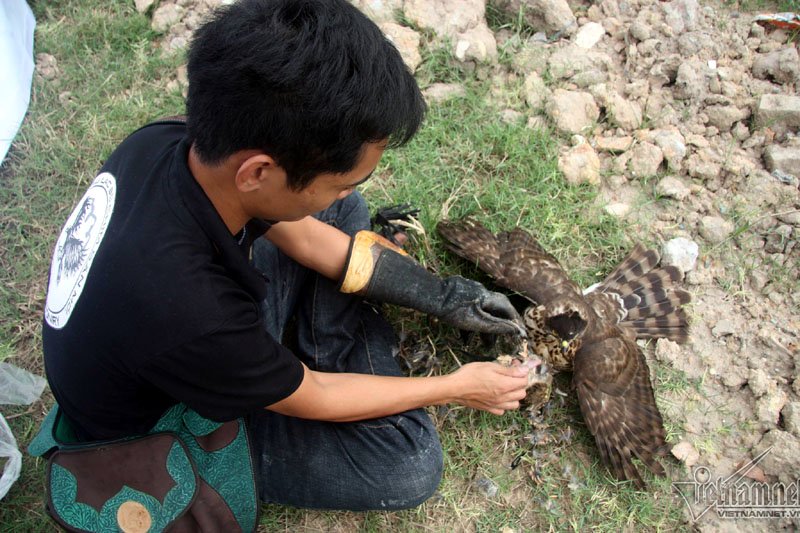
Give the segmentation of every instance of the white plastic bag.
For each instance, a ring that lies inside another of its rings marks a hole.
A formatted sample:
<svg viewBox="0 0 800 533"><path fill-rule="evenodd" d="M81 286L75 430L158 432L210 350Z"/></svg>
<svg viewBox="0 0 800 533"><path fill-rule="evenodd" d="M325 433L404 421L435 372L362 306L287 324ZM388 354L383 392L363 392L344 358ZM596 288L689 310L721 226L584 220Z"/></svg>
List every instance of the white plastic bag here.
<svg viewBox="0 0 800 533"><path fill-rule="evenodd" d="M46 384L46 380L42 377L36 375L8 363L0 363L0 404L15 405L28 405L34 402L40 397Z"/></svg>
<svg viewBox="0 0 800 533"><path fill-rule="evenodd" d="M4 417L0 413L0 459L7 458L0 481L0 500L5 497L11 487L18 478L20 474L22 461L22 455L18 448L17 443Z"/></svg>
<svg viewBox="0 0 800 533"><path fill-rule="evenodd" d="M25 405L31 404L40 397L46 384L46 379L4 362L0 366L0 404ZM0 481L0 499L4 498L21 473L22 455L18 448L16 440L4 417L0 413L0 460L7 458Z"/></svg>

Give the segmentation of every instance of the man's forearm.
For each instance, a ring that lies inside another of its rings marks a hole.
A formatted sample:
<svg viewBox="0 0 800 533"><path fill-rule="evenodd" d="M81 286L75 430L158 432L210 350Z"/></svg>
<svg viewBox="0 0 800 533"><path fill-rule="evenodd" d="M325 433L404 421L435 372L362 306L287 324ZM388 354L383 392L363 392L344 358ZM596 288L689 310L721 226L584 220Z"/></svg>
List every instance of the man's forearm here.
<svg viewBox="0 0 800 533"><path fill-rule="evenodd" d="M304 379L297 391L284 400L267 408L286 415L310 419L343 422L378 418L425 406L452 403L457 403L499 414L506 410L518 407L518 401L525 396L527 370L505 368L493 363L474 363L451 375L413 378L345 373L328 373L311 371L306 367Z"/></svg>
<svg viewBox="0 0 800 533"><path fill-rule="evenodd" d="M301 387L314 390L300 391L308 393L285 405L282 401L269 408L287 415L311 419L341 422L377 418L428 405L442 404L452 401L447 389L448 384L444 376L424 378L406 378L346 373L333 373L315 372L307 369Z"/></svg>

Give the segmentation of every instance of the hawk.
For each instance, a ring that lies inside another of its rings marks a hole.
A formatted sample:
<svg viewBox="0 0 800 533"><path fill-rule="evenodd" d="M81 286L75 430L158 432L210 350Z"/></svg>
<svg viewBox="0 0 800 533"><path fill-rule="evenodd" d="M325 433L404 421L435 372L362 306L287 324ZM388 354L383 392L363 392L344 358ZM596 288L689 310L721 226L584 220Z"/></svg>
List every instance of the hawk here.
<svg viewBox="0 0 800 533"><path fill-rule="evenodd" d="M637 458L654 474L663 475L664 471L659 459L665 456L667 449L663 421L656 404L646 361L635 339L665 338L682 343L688 339L688 321L683 305L690 301L689 293L674 286L682 277L682 272L675 266L659 266L660 256L656 250L648 250L640 244L601 282L583 291L573 282L555 258L544 250L529 233L520 228L494 234L475 220L467 218L460 221L442 221L436 227L451 251L475 264L493 278L497 284L520 294L533 302L522 312L531 350L556 370L572 372L572 385L587 427L595 438L602 460L617 479L633 481L641 489L645 485L632 459Z"/></svg>

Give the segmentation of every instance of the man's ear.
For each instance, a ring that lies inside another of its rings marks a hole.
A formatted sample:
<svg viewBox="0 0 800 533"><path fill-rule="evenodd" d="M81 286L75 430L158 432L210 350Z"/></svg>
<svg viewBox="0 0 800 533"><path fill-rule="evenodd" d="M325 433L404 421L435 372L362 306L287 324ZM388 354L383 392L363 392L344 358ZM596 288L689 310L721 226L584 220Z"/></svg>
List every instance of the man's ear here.
<svg viewBox="0 0 800 533"><path fill-rule="evenodd" d="M235 178L235 182L237 189L241 192L251 192L264 186L267 182L280 177L279 174L281 170L276 161L269 155L262 153L256 153L243 160L238 167Z"/></svg>

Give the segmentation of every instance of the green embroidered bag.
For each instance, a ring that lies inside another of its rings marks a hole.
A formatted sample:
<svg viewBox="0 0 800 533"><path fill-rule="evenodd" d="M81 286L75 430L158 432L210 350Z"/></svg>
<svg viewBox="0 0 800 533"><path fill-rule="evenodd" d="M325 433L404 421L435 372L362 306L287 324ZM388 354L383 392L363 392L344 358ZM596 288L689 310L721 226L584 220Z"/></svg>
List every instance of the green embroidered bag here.
<svg viewBox="0 0 800 533"><path fill-rule="evenodd" d="M93 443L77 443L69 424L55 404L27 451L33 456L48 456L46 492L46 510L67 531L95 532L120 531L128 533L171 531L178 532L254 531L257 525L259 505L248 436L243 419L222 423L210 422L180 403L166 412L147 435L126 439Z"/></svg>

